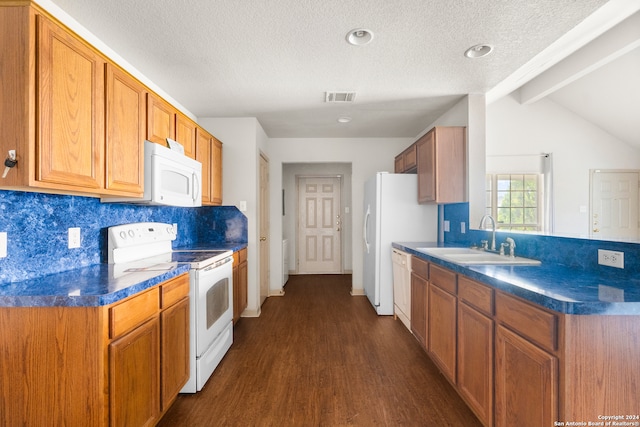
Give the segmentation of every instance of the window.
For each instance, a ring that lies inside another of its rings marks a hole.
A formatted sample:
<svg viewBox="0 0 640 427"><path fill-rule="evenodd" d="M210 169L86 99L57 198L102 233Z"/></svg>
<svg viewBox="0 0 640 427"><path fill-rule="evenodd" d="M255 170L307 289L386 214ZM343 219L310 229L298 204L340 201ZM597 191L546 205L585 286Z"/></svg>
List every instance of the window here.
<svg viewBox="0 0 640 427"><path fill-rule="evenodd" d="M542 195L542 175L534 174L488 174L487 179L487 204L486 213L492 215L496 220L496 228L504 230L527 231L541 231L543 222Z"/></svg>

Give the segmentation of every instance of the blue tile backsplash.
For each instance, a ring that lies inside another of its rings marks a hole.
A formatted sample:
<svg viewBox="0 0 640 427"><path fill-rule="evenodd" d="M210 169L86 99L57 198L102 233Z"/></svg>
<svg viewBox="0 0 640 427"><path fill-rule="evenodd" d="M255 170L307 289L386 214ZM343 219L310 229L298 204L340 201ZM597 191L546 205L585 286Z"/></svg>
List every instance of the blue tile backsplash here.
<svg viewBox="0 0 640 427"><path fill-rule="evenodd" d="M106 232L109 227L126 223L152 221L178 224L178 236L173 246L187 247L207 243L247 243L247 219L237 208L228 206L191 208L148 206L108 203L101 203L98 198L0 190L0 232L6 232L8 243L7 258L0 258L0 283L20 281L99 263L106 262ZM81 248L67 249L67 230L71 227L81 227Z"/></svg>
<svg viewBox="0 0 640 427"><path fill-rule="evenodd" d="M499 245L507 237L513 237L516 242L516 255L538 259L544 262L558 264L588 272L634 276L640 272L640 244L631 243L551 236L533 235L522 233L514 233L498 232L496 236L496 244ZM450 221L450 232L444 233L444 242L448 243L465 245L480 244L480 240L490 240L490 231L469 230L469 203L462 203L444 206L444 220ZM624 252L624 270L598 265L597 249L604 249ZM460 222L465 222L467 232L463 234L460 230Z"/></svg>

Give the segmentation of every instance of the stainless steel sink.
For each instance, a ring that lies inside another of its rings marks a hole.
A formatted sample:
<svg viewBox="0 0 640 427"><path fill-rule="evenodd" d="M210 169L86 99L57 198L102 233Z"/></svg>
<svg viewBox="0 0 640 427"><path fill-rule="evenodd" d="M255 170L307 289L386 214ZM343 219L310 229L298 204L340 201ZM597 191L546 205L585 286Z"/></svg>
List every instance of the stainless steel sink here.
<svg viewBox="0 0 640 427"><path fill-rule="evenodd" d="M462 265L518 265L523 266L540 265L541 261L528 258L520 257L511 257L478 249L464 248L415 248L419 252L454 263Z"/></svg>

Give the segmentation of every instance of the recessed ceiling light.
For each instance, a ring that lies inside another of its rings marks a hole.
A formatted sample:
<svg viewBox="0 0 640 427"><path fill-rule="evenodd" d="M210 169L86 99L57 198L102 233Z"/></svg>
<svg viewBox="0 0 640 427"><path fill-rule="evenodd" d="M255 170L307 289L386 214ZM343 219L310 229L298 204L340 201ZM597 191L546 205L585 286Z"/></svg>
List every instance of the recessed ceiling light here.
<svg viewBox="0 0 640 427"><path fill-rule="evenodd" d="M340 123L349 123L352 119L353 118L346 116L342 116L344 117L340 117L336 120Z"/></svg>
<svg viewBox="0 0 640 427"><path fill-rule="evenodd" d="M464 55L469 58L476 58L483 57L487 55L492 52L493 48L491 45L484 44L480 44L471 47L465 51Z"/></svg>
<svg viewBox="0 0 640 427"><path fill-rule="evenodd" d="M366 45L372 41L374 35L370 30L366 29L355 29L346 34L346 39L350 44L358 46Z"/></svg>

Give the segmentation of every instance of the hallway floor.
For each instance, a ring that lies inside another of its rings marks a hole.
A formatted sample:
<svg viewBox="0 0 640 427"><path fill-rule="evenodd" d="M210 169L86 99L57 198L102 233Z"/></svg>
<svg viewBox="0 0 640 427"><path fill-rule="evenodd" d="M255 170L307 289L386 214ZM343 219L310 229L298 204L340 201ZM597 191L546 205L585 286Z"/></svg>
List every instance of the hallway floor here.
<svg viewBox="0 0 640 427"><path fill-rule="evenodd" d="M283 297L271 297L264 303L260 318L241 318L235 327L234 344L201 392L194 395L180 395L158 426L454 426L474 427L481 425L402 323L391 316L377 316L366 297L350 297L351 275L302 275L290 277Z"/></svg>

